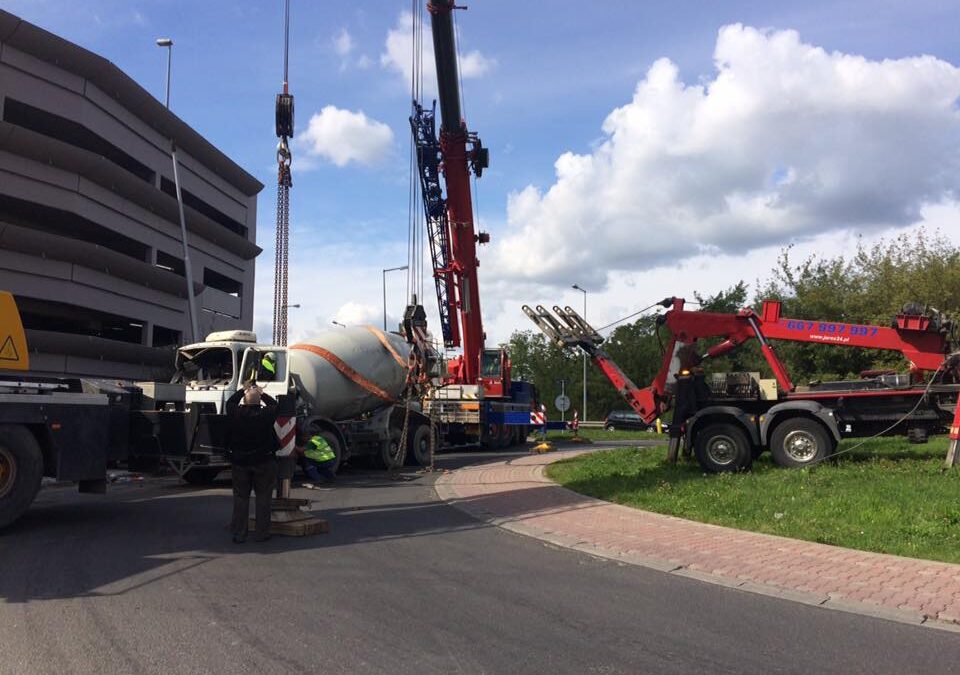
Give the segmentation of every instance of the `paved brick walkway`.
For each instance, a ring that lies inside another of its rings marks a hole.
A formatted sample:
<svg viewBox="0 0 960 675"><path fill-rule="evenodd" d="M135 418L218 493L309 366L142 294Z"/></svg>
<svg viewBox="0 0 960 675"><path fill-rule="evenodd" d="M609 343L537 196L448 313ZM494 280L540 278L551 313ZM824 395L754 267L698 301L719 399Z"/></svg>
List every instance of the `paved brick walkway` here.
<svg viewBox="0 0 960 675"><path fill-rule="evenodd" d="M461 469L442 476L435 486L440 497L472 515L512 531L599 556L732 587L825 607L942 628L960 627L960 566L860 551L710 525L647 512L586 497L556 485L544 476L545 465L584 451L578 450L537 455Z"/></svg>

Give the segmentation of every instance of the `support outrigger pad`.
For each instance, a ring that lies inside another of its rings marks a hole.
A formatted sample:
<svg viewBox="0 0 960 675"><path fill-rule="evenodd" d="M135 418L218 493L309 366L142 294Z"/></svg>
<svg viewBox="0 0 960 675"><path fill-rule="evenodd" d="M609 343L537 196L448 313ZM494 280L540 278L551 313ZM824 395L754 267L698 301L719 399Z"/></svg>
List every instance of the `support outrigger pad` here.
<svg viewBox="0 0 960 675"><path fill-rule="evenodd" d="M269 531L271 535L298 536L305 536L330 532L328 520L321 518L316 518L309 510L312 500L284 497L271 499L271 521ZM252 532L256 527L256 517L249 517L248 527Z"/></svg>
<svg viewBox="0 0 960 675"><path fill-rule="evenodd" d="M543 441L536 445L531 448L531 452L541 454L546 452L555 451L556 447L552 442L548 441Z"/></svg>

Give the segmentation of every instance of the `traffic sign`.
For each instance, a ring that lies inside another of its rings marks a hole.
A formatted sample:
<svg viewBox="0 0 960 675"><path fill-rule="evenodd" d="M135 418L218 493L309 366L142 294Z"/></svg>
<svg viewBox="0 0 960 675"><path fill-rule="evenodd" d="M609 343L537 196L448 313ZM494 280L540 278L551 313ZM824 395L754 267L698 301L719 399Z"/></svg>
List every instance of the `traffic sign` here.
<svg viewBox="0 0 960 675"><path fill-rule="evenodd" d="M569 396L562 394L557 396L555 400L555 405L558 411L562 412L566 412L570 408L571 402Z"/></svg>

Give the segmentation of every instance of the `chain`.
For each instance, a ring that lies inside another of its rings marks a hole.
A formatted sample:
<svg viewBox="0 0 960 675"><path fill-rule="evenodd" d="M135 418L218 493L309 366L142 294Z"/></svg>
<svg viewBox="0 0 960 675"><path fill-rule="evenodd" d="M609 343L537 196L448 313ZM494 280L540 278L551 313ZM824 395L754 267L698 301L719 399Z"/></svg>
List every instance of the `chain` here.
<svg viewBox="0 0 960 675"><path fill-rule="evenodd" d="M273 334L273 343L279 345L287 345L288 279L289 215L290 189L292 185L292 178L290 168L291 156L286 137L282 137L277 151L278 169L277 203L275 249L274 307Z"/></svg>

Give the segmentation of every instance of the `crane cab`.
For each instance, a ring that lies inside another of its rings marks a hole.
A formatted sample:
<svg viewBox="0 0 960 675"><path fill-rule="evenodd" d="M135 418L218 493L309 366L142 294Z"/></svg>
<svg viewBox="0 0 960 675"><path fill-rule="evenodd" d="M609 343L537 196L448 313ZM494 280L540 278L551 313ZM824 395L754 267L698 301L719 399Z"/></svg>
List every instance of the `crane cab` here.
<svg viewBox="0 0 960 675"><path fill-rule="evenodd" d="M506 350L502 348L486 349L481 353L480 374L477 381L483 388L485 397L491 398L506 397L510 395L511 367L510 361Z"/></svg>

